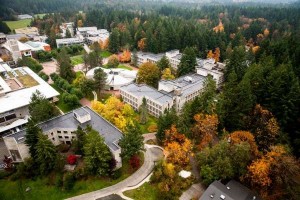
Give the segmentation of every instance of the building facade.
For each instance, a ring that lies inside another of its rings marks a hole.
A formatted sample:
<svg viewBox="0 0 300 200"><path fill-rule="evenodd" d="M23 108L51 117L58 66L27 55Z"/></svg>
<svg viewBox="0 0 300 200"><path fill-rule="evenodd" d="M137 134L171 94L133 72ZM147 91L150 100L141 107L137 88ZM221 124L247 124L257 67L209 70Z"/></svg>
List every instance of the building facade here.
<svg viewBox="0 0 300 200"><path fill-rule="evenodd" d="M120 146L118 145L119 141L122 137L122 132L113 125L98 114L88 107L82 107L75 110L60 116L56 117L44 122L37 124L42 131L55 146L63 143L66 144L71 144L73 139L77 137L75 132L78 127L85 128L88 126L90 126L100 134L104 139L105 143L109 148L113 156L117 162L116 168L120 168L122 165L122 161L120 156L121 150ZM25 158L30 157L29 150L28 146L25 143L26 129L22 129L24 130L3 137L3 139L8 151L12 158L14 162L23 162Z"/></svg>
<svg viewBox="0 0 300 200"><path fill-rule="evenodd" d="M60 39L56 39L57 48L60 48L64 46L79 45L83 45L84 43L85 42L81 39L76 37L72 38L68 38Z"/></svg>

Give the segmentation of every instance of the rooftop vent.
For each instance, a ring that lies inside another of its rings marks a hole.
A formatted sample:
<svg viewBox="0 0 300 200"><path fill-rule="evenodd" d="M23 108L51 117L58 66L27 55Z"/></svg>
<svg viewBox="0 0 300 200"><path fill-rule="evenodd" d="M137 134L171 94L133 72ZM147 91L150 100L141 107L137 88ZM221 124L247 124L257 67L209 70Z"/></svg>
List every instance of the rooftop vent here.
<svg viewBox="0 0 300 200"><path fill-rule="evenodd" d="M82 124L91 120L91 118L90 113L83 108L81 108L75 111L73 111L73 114L76 120Z"/></svg>
<svg viewBox="0 0 300 200"><path fill-rule="evenodd" d="M230 190L230 187L227 186L227 189Z"/></svg>
<svg viewBox="0 0 300 200"><path fill-rule="evenodd" d="M183 79L186 81L190 83L194 82L193 81L193 78L189 76L187 76Z"/></svg>
<svg viewBox="0 0 300 200"><path fill-rule="evenodd" d="M19 137L17 140L19 141L20 140L24 139L24 137Z"/></svg>
<svg viewBox="0 0 300 200"><path fill-rule="evenodd" d="M213 198L214 196L214 194L212 194L211 193L210 198Z"/></svg>
<svg viewBox="0 0 300 200"><path fill-rule="evenodd" d="M224 200L226 198L225 195L221 195L220 198L220 199Z"/></svg>

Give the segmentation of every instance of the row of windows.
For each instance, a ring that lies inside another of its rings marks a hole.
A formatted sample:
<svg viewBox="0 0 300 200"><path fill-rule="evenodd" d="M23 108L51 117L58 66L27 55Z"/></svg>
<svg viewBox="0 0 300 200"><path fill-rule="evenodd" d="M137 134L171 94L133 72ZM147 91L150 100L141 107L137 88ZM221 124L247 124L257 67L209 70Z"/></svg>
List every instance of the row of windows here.
<svg viewBox="0 0 300 200"><path fill-rule="evenodd" d="M139 100L135 97L134 97L131 95L125 92L121 91L122 98L125 99L125 97L136 102Z"/></svg>

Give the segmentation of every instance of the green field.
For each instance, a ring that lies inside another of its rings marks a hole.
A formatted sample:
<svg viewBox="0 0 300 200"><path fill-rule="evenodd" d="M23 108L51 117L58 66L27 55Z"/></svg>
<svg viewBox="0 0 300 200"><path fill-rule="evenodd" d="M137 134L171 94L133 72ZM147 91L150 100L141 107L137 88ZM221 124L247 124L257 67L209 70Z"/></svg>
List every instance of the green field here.
<svg viewBox="0 0 300 200"><path fill-rule="evenodd" d="M34 17L38 17L42 19L44 16L48 14L49 13L42 13L38 14L35 14Z"/></svg>
<svg viewBox="0 0 300 200"><path fill-rule="evenodd" d="M100 54L101 57L106 58L112 55L113 54L107 51L102 51Z"/></svg>
<svg viewBox="0 0 300 200"><path fill-rule="evenodd" d="M4 21L9 27L11 30L12 31L15 29L19 28L23 28L29 26L31 21L31 19L23 19L25 20L11 21Z"/></svg>
<svg viewBox="0 0 300 200"><path fill-rule="evenodd" d="M0 179L0 194L1 200L15 200L19 199L26 200L39 200L43 199L52 200L61 200L70 197L93 191L108 187L117 183L125 179L135 172L131 168L128 160L123 160L123 165L121 169L122 174L119 178L115 180L107 178L100 178L96 176L89 177L85 180L76 181L74 188L70 191L65 191L59 188L55 187L55 177L50 175L47 177L39 178L35 180L25 179L20 179L16 181L12 181L5 179ZM144 154L140 152L139 156L142 164L144 161ZM31 190L28 192L25 191L28 186Z"/></svg>
<svg viewBox="0 0 300 200"><path fill-rule="evenodd" d="M118 68L130 70L131 72L132 68L122 64L121 63L118 67Z"/></svg>
<svg viewBox="0 0 300 200"><path fill-rule="evenodd" d="M136 189L127 191L124 192L124 195L131 198L135 200L154 200L159 199L159 193L156 187L155 186L150 184L150 183L147 182L143 184L143 185Z"/></svg>
<svg viewBox="0 0 300 200"><path fill-rule="evenodd" d="M84 62L83 57L82 55L76 55L78 56L74 56L70 57L71 61L71 64L74 65L80 64Z"/></svg>

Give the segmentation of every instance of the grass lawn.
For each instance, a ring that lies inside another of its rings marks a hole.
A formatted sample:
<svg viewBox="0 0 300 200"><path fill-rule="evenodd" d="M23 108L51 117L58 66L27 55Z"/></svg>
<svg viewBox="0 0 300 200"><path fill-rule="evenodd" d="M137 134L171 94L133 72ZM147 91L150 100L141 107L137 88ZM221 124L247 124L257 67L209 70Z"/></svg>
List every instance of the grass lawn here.
<svg viewBox="0 0 300 200"><path fill-rule="evenodd" d="M24 20L12 21L4 21L9 27L11 30L12 32L15 29L19 28L23 28L29 26L31 21L31 19L22 19Z"/></svg>
<svg viewBox="0 0 300 200"><path fill-rule="evenodd" d="M157 119L154 117L149 115L148 118L148 120L146 124L140 124L141 129L143 134L148 133L149 133L149 132L148 128L152 125L157 125ZM136 115L137 120L139 120L139 116L137 113L137 117Z"/></svg>
<svg viewBox="0 0 300 200"><path fill-rule="evenodd" d="M42 199L53 200L59 200L74 196L93 191L101 189L115 184L121 181L130 176L134 171L130 171L128 162L124 163L123 167L121 168L122 176L115 180L110 179L106 178L90 177L85 180L76 181L74 188L70 191L64 191L56 187L51 183L47 177L36 179L38 180L19 180L15 181L5 180L0 180L0 192L1 200L10 200L14 199L31 200L38 200ZM28 186L31 190L28 192L24 192ZM143 155L141 159L143 160Z"/></svg>
<svg viewBox="0 0 300 200"><path fill-rule="evenodd" d="M39 14L35 14L34 17L38 17L42 19L44 16L48 14L49 13L43 13Z"/></svg>
<svg viewBox="0 0 300 200"><path fill-rule="evenodd" d="M148 182L147 182L143 184L143 185L136 189L127 191L124 192L124 195L131 198L135 200L154 200L159 199L159 193L157 189L154 185L152 185Z"/></svg>
<svg viewBox="0 0 300 200"><path fill-rule="evenodd" d="M103 104L111 95L112 97L112 94L104 93L99 94L97 90L97 93L98 101L101 101Z"/></svg>
<svg viewBox="0 0 300 200"><path fill-rule="evenodd" d="M82 64L84 62L83 57L82 55L78 55L70 57L71 61L72 66L73 65Z"/></svg>
<svg viewBox="0 0 300 200"><path fill-rule="evenodd" d="M101 57L106 58L112 55L113 54L107 51L102 51L100 54Z"/></svg>
<svg viewBox="0 0 300 200"><path fill-rule="evenodd" d="M125 65L121 64L118 66L118 68L130 70L131 71L133 69Z"/></svg>
<svg viewBox="0 0 300 200"><path fill-rule="evenodd" d="M28 75L18 76L17 79L26 87L32 87L38 85L38 82L33 78L29 75L27 74Z"/></svg>

